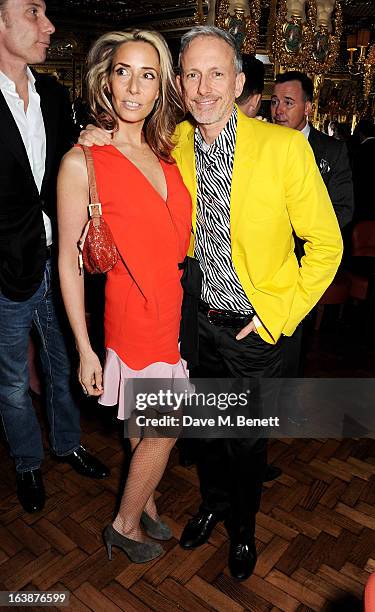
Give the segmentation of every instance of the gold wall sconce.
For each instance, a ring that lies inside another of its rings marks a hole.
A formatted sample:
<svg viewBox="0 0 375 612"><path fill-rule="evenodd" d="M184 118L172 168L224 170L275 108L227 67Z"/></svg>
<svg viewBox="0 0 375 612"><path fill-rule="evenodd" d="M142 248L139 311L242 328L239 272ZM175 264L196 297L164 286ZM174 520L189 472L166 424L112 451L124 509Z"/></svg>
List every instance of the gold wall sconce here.
<svg viewBox="0 0 375 612"><path fill-rule="evenodd" d="M261 0L218 0L214 1L210 0L209 2L207 18L205 22L210 25L215 25L230 32L234 37L239 48L244 53L256 54L259 28L259 24L261 13ZM202 2L198 1L197 16L198 23L204 23Z"/></svg>
<svg viewBox="0 0 375 612"><path fill-rule="evenodd" d="M275 16L274 36L272 46L274 59L279 68L288 70L295 69L310 73L315 75L324 74L331 70L338 56L340 40L342 35L342 10L339 0L278 0Z"/></svg>

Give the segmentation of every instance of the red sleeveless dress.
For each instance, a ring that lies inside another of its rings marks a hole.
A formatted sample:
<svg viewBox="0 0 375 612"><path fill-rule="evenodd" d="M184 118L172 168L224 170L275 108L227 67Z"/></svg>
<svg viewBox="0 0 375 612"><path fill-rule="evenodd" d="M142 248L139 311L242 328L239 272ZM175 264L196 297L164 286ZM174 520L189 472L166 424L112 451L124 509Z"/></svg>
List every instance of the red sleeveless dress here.
<svg viewBox="0 0 375 612"><path fill-rule="evenodd" d="M176 378L187 377L185 366L180 357L178 343L182 299L181 272L177 265L183 261L188 249L191 231L191 199L176 165L160 161L167 183L167 200L165 201L137 167L112 145L92 148L99 199L102 205L103 216L111 230L121 258L116 265L107 275L105 294L105 342L107 354L104 370L104 391L99 403L106 405L119 404L119 418L130 418L130 408L125 405L125 386L128 379L136 377L153 378Z"/></svg>

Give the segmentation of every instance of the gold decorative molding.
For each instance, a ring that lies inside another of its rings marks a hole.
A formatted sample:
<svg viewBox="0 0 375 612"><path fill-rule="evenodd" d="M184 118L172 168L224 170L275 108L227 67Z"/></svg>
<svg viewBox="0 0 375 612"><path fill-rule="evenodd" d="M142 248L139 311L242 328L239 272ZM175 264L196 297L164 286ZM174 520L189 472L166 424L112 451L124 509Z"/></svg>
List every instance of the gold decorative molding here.
<svg viewBox="0 0 375 612"><path fill-rule="evenodd" d="M318 122L318 109L320 93L324 82L324 78L322 74L317 74L314 78L314 89L313 98L312 117L312 121L315 127Z"/></svg>
<svg viewBox="0 0 375 612"><path fill-rule="evenodd" d="M203 25L204 23L204 19L203 0L197 0L197 5L195 13L193 18L194 20L195 25Z"/></svg>
<svg viewBox="0 0 375 612"><path fill-rule="evenodd" d="M288 21L288 8L286 0L279 0L276 10L276 18L272 49L274 60L284 70L292 70L294 69L305 70L310 61L311 57L313 42L313 29L312 25L314 16L311 13L309 4L305 21L301 15L294 14Z"/></svg>
<svg viewBox="0 0 375 612"><path fill-rule="evenodd" d="M332 69L338 57L340 41L342 34L342 10L340 2L337 0L333 11L332 32L324 25L317 26L317 9L316 0L306 0L306 19L293 13L288 20L287 0L279 0L273 42L273 52L274 60L284 69L290 70L295 69L314 74L325 74Z"/></svg>
<svg viewBox="0 0 375 612"><path fill-rule="evenodd" d="M368 101L371 90L372 83L375 75L375 43L371 45L366 58L364 73L363 88L364 100Z"/></svg>
<svg viewBox="0 0 375 612"><path fill-rule="evenodd" d="M184 18L180 18L158 21L154 21L146 22L141 26L146 28L149 27L156 30L163 32L171 32L179 30L189 29L196 25L197 25L196 18L196 12L193 16Z"/></svg>
<svg viewBox="0 0 375 612"><path fill-rule="evenodd" d="M220 28L222 29L226 29L225 25L226 19L229 13L229 7L230 3L229 0L217 0L217 5L215 15L215 25Z"/></svg>
<svg viewBox="0 0 375 612"><path fill-rule="evenodd" d="M256 54L259 30L259 23L261 15L261 9L260 0L248 0L237 1L229 0L218 0L216 4L216 16L215 25L232 33L243 53L252 54Z"/></svg>
<svg viewBox="0 0 375 612"><path fill-rule="evenodd" d="M267 28L267 37L266 50L272 62L273 60L273 42L275 33L277 14L277 0L270 0L270 10L268 23Z"/></svg>
<svg viewBox="0 0 375 612"><path fill-rule="evenodd" d="M333 11L332 22L332 31L328 32L328 27L321 25L314 31L312 52L308 68L309 72L316 74L325 74L332 70L337 60L340 49L340 42L343 31L342 7L340 2L336 0ZM316 24L316 5L314 0L308 0L313 8L312 12L314 15ZM324 47L321 51L320 46Z"/></svg>

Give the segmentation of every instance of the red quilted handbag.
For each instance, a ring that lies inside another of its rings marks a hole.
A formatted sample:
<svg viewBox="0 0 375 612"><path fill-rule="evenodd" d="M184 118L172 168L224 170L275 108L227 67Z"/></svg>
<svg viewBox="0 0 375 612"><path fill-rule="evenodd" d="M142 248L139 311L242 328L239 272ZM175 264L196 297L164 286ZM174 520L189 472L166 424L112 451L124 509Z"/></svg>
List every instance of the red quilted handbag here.
<svg viewBox="0 0 375 612"><path fill-rule="evenodd" d="M103 218L101 204L98 198L93 160L91 151L89 147L83 146L87 168L89 189L90 203L88 207L90 219L85 226L81 237L78 243L79 255L79 266L81 270L84 268L88 273L93 274L106 273L114 267L118 260L119 256L111 231L109 227Z"/></svg>

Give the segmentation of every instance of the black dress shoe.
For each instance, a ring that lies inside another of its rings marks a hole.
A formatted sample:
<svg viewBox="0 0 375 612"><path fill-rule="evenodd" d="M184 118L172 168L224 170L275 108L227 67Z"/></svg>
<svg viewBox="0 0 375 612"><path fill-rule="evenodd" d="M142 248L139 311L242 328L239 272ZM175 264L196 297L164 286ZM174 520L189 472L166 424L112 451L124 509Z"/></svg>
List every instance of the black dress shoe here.
<svg viewBox="0 0 375 612"><path fill-rule="evenodd" d="M207 542L214 528L218 521L218 518L213 513L199 512L188 522L183 531L180 540L180 545L186 549L193 549L198 547Z"/></svg>
<svg viewBox="0 0 375 612"><path fill-rule="evenodd" d="M69 463L78 474L95 479L104 479L110 475L110 470L99 460L88 452L81 446L77 450L65 456L58 457L58 461Z"/></svg>
<svg viewBox="0 0 375 612"><path fill-rule="evenodd" d="M240 581L245 580L251 576L254 570L256 564L257 558L256 548L255 544L254 537L248 537L241 536L237 539L235 538L231 540L229 553L228 566L232 577Z"/></svg>
<svg viewBox="0 0 375 612"><path fill-rule="evenodd" d="M271 481L276 479L282 475L282 471L279 467L272 465L267 465L267 466L263 482L266 482Z"/></svg>
<svg viewBox="0 0 375 612"><path fill-rule="evenodd" d="M17 473L17 494L19 501L26 512L33 513L41 511L45 504L45 491L42 478L41 470L39 468L29 471Z"/></svg>

